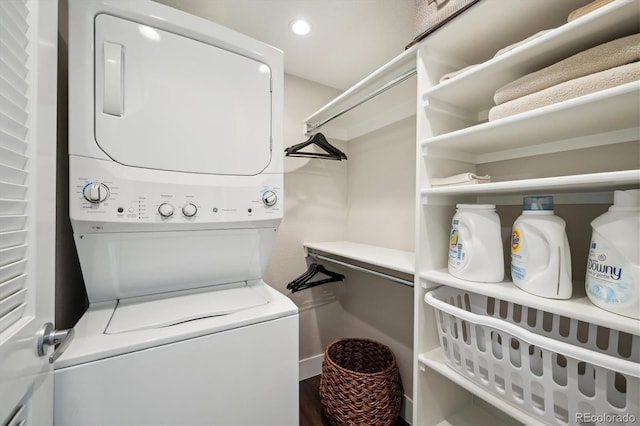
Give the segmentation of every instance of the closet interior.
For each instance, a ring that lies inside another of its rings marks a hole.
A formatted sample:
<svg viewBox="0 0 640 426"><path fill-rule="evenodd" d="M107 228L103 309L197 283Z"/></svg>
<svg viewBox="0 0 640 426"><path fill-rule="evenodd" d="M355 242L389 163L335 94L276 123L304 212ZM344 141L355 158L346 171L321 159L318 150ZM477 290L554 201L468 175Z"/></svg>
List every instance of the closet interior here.
<svg viewBox="0 0 640 426"><path fill-rule="evenodd" d="M370 138L382 129L409 121L416 126L415 145L415 166L415 250L401 250L372 236L372 245L351 241L305 242L305 254L315 260L344 263L385 275L398 283L413 281L413 358L411 362L413 392L412 424L540 424L580 424L572 414L590 412L624 413L638 411L639 321L596 308L584 294L584 279L591 232L590 223L613 203L613 191L640 188L640 83L633 81L490 120L496 90L513 81L590 48L639 32L640 5L638 1L613 1L577 19L567 20L571 12L589 3L584 0L520 2L482 0L407 50L305 120L306 131L345 141ZM511 225L521 212L524 195L552 195L556 214L565 219L572 257L573 297L565 300L548 299L526 293L513 285L508 270L502 283L481 283L456 279L447 272L451 220L458 204L494 204L501 220L505 266L509 270ZM472 185L434 186L432 180L464 173L490 176L490 182ZM372 190L370 203L358 213L361 220L377 215L375 205L389 195ZM603 353L612 364L604 367L595 362ZM593 388L605 389L606 394L593 395ZM393 224L379 222L380 230ZM349 150L350 162L357 155Z"/></svg>

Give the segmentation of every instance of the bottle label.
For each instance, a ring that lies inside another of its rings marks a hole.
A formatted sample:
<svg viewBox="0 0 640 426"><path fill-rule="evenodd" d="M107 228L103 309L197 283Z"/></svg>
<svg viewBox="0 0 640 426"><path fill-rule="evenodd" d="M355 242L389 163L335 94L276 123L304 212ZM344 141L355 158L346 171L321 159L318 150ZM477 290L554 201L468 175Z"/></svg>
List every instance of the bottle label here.
<svg viewBox="0 0 640 426"><path fill-rule="evenodd" d="M464 266L466 258L465 245L460 236L458 226L459 228L459 220L454 219L452 222L452 226L450 234L449 261L449 268L454 270L462 268Z"/></svg>
<svg viewBox="0 0 640 426"><path fill-rule="evenodd" d="M512 279L515 281L523 281L526 276L526 270L525 259L523 258L523 254L521 250L522 242L522 235L520 230L516 227L512 229L511 242L511 269Z"/></svg>
<svg viewBox="0 0 640 426"><path fill-rule="evenodd" d="M618 256L616 251L609 247L606 241L594 238L591 242L585 280L585 287L590 297L602 303L614 305L622 304L628 302L633 296L633 288L632 277L625 275L625 261Z"/></svg>

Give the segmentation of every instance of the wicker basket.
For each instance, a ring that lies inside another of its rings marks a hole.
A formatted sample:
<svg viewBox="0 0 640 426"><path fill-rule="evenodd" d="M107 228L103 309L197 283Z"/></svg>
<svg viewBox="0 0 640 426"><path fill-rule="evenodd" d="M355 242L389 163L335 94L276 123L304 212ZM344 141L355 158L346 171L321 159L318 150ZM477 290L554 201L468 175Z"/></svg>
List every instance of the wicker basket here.
<svg viewBox="0 0 640 426"><path fill-rule="evenodd" d="M320 384L320 397L323 410L333 426L374 426L393 425L396 421L400 411L402 399L402 385L397 364L393 352L386 346L372 340L349 338L335 341L326 348Z"/></svg>

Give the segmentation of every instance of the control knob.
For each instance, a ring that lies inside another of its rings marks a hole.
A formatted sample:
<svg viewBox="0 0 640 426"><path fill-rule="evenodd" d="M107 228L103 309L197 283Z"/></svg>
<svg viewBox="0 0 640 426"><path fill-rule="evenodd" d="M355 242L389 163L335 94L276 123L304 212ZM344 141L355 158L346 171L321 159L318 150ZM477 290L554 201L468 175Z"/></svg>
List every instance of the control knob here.
<svg viewBox="0 0 640 426"><path fill-rule="evenodd" d="M99 204L107 199L109 195L109 191L108 187L104 184L99 182L91 182L85 186L83 190L83 195L85 199L91 203L95 204Z"/></svg>
<svg viewBox="0 0 640 426"><path fill-rule="evenodd" d="M166 218L171 217L174 213L174 207L169 203L164 203L160 204L159 208L158 206L158 211L161 216Z"/></svg>
<svg viewBox="0 0 640 426"><path fill-rule="evenodd" d="M265 206L271 207L275 205L276 204L278 199L277 195L274 191L268 190L269 191L265 191L262 195L262 200Z"/></svg>
<svg viewBox="0 0 640 426"><path fill-rule="evenodd" d="M183 205L182 211L183 215L187 217L194 217L197 212L197 207L193 203L189 203L184 206Z"/></svg>

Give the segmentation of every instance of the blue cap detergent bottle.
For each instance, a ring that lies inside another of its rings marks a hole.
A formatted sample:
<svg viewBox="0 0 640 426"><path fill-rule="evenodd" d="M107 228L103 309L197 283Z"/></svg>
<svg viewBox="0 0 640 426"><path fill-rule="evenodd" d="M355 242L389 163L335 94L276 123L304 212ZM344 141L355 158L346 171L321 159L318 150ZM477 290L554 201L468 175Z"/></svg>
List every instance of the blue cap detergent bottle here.
<svg viewBox="0 0 640 426"><path fill-rule="evenodd" d="M567 299L572 296L571 263L570 251L565 229L566 224L564 220L554 214L553 205L553 196L534 196L524 198L522 215L517 218L513 225L511 240L511 272L513 283L520 288L525 291L538 296L557 299Z"/></svg>

